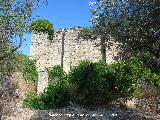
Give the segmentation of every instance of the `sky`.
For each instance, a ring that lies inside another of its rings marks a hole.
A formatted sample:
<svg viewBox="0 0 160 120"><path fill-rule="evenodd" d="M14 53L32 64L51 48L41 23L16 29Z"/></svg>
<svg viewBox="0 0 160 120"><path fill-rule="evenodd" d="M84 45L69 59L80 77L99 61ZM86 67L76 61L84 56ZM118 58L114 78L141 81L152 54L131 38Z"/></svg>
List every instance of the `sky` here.
<svg viewBox="0 0 160 120"><path fill-rule="evenodd" d="M50 21L52 23L55 30L56 31L60 28L67 28L71 27L78 26L86 27L91 26L90 19L91 15L90 11L89 2L94 2L97 0L48 0L48 5L43 6L39 8L35 11L33 13L33 17L35 18L42 19L46 19ZM21 51L23 54L28 55L29 55L29 52L31 40L31 34L29 33L25 33L24 35L24 39L23 46L18 50ZM38 16L40 17L37 17Z"/></svg>

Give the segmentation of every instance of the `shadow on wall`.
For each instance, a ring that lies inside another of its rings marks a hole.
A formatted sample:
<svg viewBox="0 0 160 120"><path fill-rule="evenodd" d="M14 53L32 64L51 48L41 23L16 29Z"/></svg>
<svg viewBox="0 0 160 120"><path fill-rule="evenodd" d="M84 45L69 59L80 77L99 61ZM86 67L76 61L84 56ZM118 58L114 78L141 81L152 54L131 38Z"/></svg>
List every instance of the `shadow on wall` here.
<svg viewBox="0 0 160 120"><path fill-rule="evenodd" d="M62 45L61 58L61 66L63 69L64 56L64 48L65 36L65 31L63 31L62 36Z"/></svg>
<svg viewBox="0 0 160 120"><path fill-rule="evenodd" d="M133 52L130 48L121 46L122 45L118 45L117 44L116 49L119 50L116 56L115 56L112 58L116 61L120 61L129 59L133 56ZM110 47L109 45L108 47Z"/></svg>

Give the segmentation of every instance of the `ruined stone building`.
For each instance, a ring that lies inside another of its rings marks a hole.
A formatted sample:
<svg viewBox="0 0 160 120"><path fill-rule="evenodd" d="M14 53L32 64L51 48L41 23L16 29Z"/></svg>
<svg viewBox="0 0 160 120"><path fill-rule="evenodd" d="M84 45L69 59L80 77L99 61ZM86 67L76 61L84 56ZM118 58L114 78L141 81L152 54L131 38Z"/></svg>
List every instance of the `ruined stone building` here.
<svg viewBox="0 0 160 120"><path fill-rule="evenodd" d="M79 37L80 29L78 28L70 28L68 29L61 29L55 33L55 37L52 41L48 39L48 35L43 33L32 33L31 39L30 54L30 58L34 59L36 60L36 64L38 71L38 83L37 92L40 93L43 91L46 86L48 86L48 79L47 68L53 67L55 65L61 65L66 72L70 70L70 66L71 67L78 64L79 62L83 60L87 60L95 62L102 60L101 50L100 43L100 39L84 39L81 37ZM118 48L117 50L117 45L114 43L109 49L107 46L106 58L106 62L110 64L114 62L115 60L113 59L117 56Z"/></svg>

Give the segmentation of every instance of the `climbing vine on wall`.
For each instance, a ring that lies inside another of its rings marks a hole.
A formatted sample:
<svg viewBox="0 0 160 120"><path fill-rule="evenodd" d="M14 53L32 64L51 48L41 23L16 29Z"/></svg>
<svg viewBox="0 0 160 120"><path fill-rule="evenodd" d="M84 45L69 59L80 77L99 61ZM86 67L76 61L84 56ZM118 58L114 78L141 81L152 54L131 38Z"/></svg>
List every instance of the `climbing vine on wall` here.
<svg viewBox="0 0 160 120"><path fill-rule="evenodd" d="M35 31L33 32L37 31L35 32L41 32L49 34L48 35L48 37L51 41L53 39L54 35L54 29L52 23L51 23L47 20L37 20L33 22L32 22L29 28L30 32Z"/></svg>

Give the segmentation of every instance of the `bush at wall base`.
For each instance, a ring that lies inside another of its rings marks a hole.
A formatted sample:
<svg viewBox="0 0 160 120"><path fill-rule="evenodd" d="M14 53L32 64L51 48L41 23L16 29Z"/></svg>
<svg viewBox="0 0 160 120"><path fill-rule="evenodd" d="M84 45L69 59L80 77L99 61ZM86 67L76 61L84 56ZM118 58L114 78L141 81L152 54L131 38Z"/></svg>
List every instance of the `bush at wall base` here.
<svg viewBox="0 0 160 120"><path fill-rule="evenodd" d="M24 100L22 106L25 108L30 108L42 110L45 109L45 105L41 97L42 96L37 96L36 93L29 93Z"/></svg>
<svg viewBox="0 0 160 120"><path fill-rule="evenodd" d="M69 74L69 79L72 85L73 84L77 89L77 96L74 98L78 98L77 101L82 104L88 105L99 104L107 102L111 100L115 97L111 90L110 91L109 84L106 82L105 75L109 73L110 70L108 65L104 63L95 63L88 61L82 61L79 65L72 68Z"/></svg>
<svg viewBox="0 0 160 120"><path fill-rule="evenodd" d="M152 73L152 71L148 68L144 66L141 62L136 59L132 59L130 60L129 60L109 65L103 62L98 62L94 63L89 61L82 61L79 65L72 68L68 76L67 74L60 79L55 81L51 83L44 93L40 96L35 96L37 95L33 94L28 95L26 99L24 100L23 105L25 107L37 109L50 109L60 107L62 107L69 104L70 97L75 102L85 105L95 105L106 104L113 100L115 100L119 98L130 98L135 96L139 93L140 89L138 80L146 80L153 84L153 85L160 86L160 75L158 74ZM69 93L70 87L70 86L74 86L76 89L77 94L73 95Z"/></svg>
<svg viewBox="0 0 160 120"><path fill-rule="evenodd" d="M140 89L139 80L146 80L153 84L160 85L160 75L154 73L141 62L137 59L136 58L132 58L132 59L109 65L103 62L99 62L95 63L88 61L82 61L79 65L72 68L69 74L69 77L70 83L76 86L78 95L77 95L76 99L79 98L78 101L83 104L90 105L99 104L103 103L104 104L116 99L120 98L124 98L128 99L134 97L139 93Z"/></svg>
<svg viewBox="0 0 160 120"><path fill-rule="evenodd" d="M67 74L66 73L60 65L55 65L57 66L54 66L48 70L48 75L49 83L53 84L52 83L52 82L56 82L55 81L63 79L63 76L64 78Z"/></svg>
<svg viewBox="0 0 160 120"><path fill-rule="evenodd" d="M49 86L46 90L42 95L38 96L36 94L32 93L27 96L24 100L23 103L23 107L27 108L31 108L43 110L48 109L58 108L66 106L68 103L69 105L69 97L70 99L68 89L69 86L68 81L64 80L59 80L61 81L58 81L54 83L49 85Z"/></svg>

